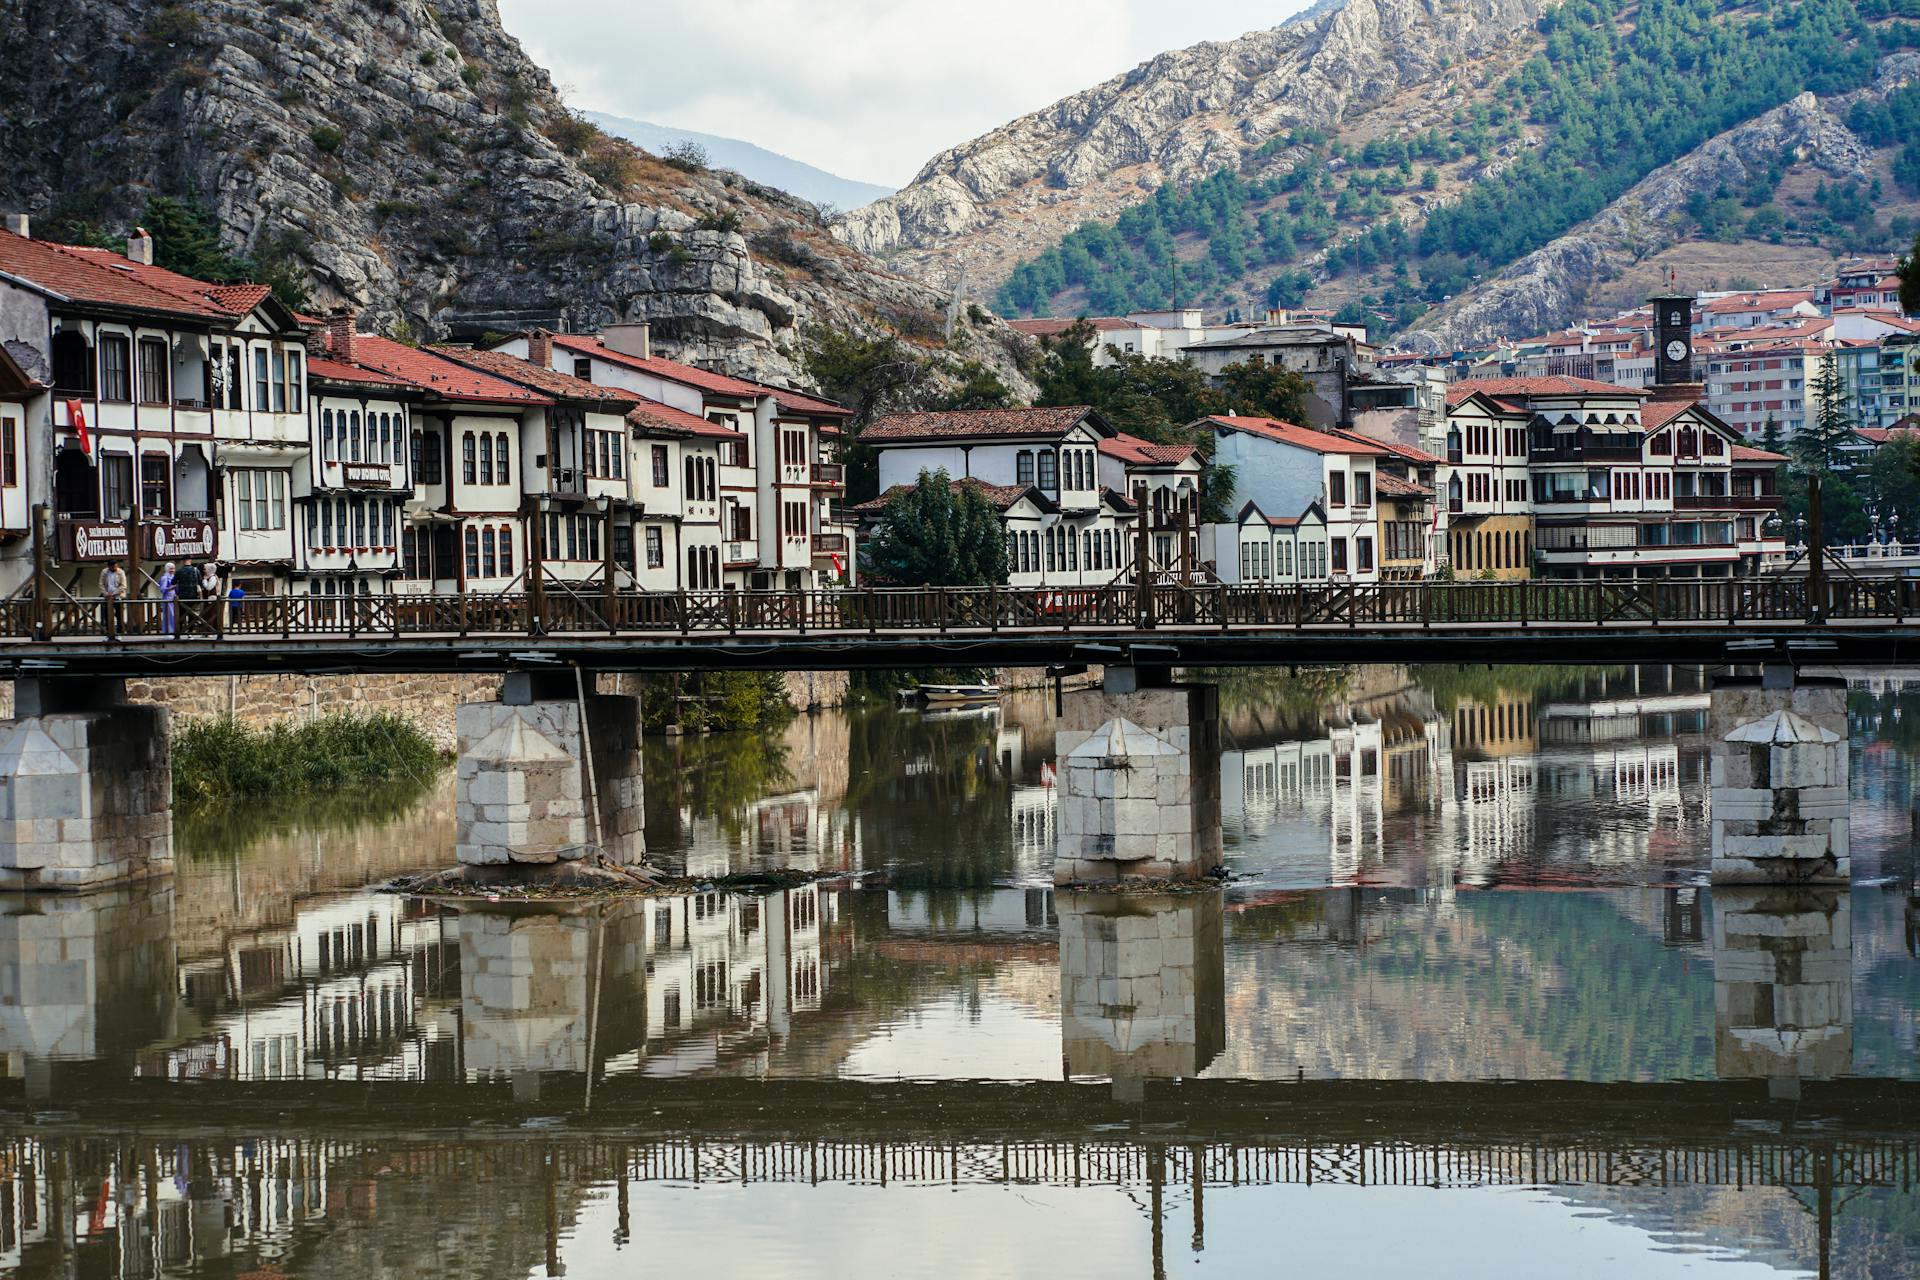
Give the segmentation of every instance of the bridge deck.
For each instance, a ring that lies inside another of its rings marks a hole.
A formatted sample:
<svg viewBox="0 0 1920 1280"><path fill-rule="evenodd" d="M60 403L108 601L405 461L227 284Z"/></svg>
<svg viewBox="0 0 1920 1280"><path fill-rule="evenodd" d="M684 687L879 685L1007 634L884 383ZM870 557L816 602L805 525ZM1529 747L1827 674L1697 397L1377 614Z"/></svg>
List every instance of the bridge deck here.
<svg viewBox="0 0 1920 1280"><path fill-rule="evenodd" d="M1920 579L1831 583L1822 609L1814 610L1805 582L1735 580L1687 583L1433 583L1305 587L1213 586L1047 590L988 588L585 595L554 590L506 595L327 597L293 596L248 600L234 610L142 600L111 611L99 600L0 601L0 673L120 675L500 670L554 663L604 670L855 668L872 666L1019 665L1123 660L1182 665L1241 665L1342 661L1756 661L1771 655L1799 660L1896 661L1909 636L1920 636Z"/></svg>

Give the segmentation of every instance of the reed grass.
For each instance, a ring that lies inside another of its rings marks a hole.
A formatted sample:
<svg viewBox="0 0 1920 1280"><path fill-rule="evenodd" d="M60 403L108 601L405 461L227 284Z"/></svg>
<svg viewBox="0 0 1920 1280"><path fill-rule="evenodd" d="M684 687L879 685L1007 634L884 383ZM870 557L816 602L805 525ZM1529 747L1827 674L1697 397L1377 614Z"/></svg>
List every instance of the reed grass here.
<svg viewBox="0 0 1920 1280"><path fill-rule="evenodd" d="M398 715L341 711L304 722L282 722L265 729L249 728L229 718L187 720L175 732L172 745L173 792L176 803L186 805L319 794L394 780L427 778L444 764L444 757L416 727Z"/></svg>

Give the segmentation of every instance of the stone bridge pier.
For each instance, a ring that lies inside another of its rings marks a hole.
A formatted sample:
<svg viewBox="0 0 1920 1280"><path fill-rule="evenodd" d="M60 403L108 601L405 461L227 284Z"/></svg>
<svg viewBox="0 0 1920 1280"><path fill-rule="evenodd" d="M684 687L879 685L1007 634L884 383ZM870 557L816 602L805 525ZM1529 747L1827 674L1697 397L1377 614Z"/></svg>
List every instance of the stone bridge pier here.
<svg viewBox="0 0 1920 1280"><path fill-rule="evenodd" d="M1786 666L1769 666L1760 678L1721 678L1712 688L1709 728L1711 743L1711 878L1714 884L1849 884L1850 874L1849 833L1849 732L1844 679L1798 675Z"/></svg>
<svg viewBox="0 0 1920 1280"><path fill-rule="evenodd" d="M1199 1075L1225 1046L1223 899L1218 889L1184 893L1139 894L1076 890L1055 895L1059 923L1063 1060L1066 1077L1108 1077L1118 1097L1139 1101L1148 1079L1178 1079Z"/></svg>
<svg viewBox="0 0 1920 1280"><path fill-rule="evenodd" d="M572 671L512 673L503 680L499 701L462 704L457 710L456 839L458 862L469 867L554 864L582 860L597 852L618 865L638 864L645 857L640 709L637 696L598 694L589 675L583 699Z"/></svg>
<svg viewBox="0 0 1920 1280"><path fill-rule="evenodd" d="M1801 1079L1833 1079L1852 1072L1853 1032L1850 895L1845 889L1730 886L1712 892L1716 1070L1722 1078L1764 1078L1774 1083L1775 1093L1793 1096Z"/></svg>
<svg viewBox="0 0 1920 1280"><path fill-rule="evenodd" d="M0 723L0 890L81 889L169 874L173 869L171 770L168 712L164 708L128 705L122 680L49 676L15 681L15 717Z"/></svg>
<svg viewBox="0 0 1920 1280"><path fill-rule="evenodd" d="M1102 687L1066 693L1055 733L1058 820L1055 871L1056 884L1094 884L1133 877L1191 881L1205 876L1221 859L1221 756L1217 688L1206 685L1175 685L1164 681L1164 672L1109 666Z"/></svg>

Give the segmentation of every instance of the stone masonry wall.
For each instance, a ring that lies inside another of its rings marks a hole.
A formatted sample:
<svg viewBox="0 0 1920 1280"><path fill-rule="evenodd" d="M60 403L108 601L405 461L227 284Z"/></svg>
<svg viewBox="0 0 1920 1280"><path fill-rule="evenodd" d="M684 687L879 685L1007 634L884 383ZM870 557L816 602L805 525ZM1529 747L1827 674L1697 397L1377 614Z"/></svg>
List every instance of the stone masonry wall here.
<svg viewBox="0 0 1920 1280"><path fill-rule="evenodd" d="M176 719L233 717L254 727L346 709L396 714L416 725L442 751L454 749L456 707L462 703L495 700L501 678L496 675L362 675L334 676L252 675L232 677L181 677L127 680L127 695L131 703L166 707ZM846 672L794 672L784 674L789 701L799 711L843 704L849 686ZM12 681L0 681L0 719L12 718L14 701ZM604 692L638 692L625 678L604 677L600 684Z"/></svg>

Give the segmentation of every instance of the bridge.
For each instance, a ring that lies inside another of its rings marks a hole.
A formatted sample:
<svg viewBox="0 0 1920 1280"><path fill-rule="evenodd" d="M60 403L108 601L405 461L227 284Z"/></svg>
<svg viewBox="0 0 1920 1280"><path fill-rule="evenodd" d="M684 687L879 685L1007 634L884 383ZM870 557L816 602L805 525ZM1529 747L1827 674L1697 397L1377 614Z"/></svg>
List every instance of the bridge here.
<svg viewBox="0 0 1920 1280"><path fill-rule="evenodd" d="M742 592L583 593L554 586L518 594L251 597L232 609L210 603L18 597L0 602L0 674L17 677L366 672L480 672L569 667L595 672L1088 664L1216 666L1335 662L1551 662L1896 661L1920 630L1920 578L1845 579L1819 585L1785 578L1700 581L1332 584L1302 586L1157 584L1048 589L969 587Z"/></svg>

